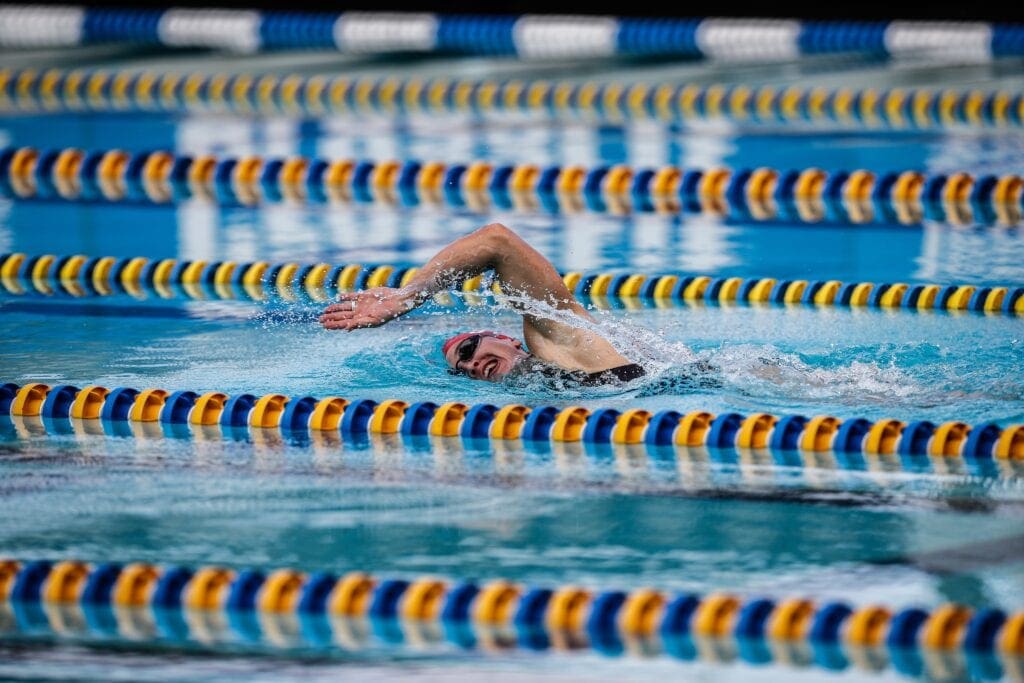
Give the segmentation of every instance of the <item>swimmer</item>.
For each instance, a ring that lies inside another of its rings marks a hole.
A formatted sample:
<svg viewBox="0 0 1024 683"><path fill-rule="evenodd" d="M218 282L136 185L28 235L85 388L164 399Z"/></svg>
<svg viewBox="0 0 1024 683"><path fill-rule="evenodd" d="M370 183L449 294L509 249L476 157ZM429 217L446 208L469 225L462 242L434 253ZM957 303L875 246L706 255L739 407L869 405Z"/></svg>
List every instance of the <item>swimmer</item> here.
<svg viewBox="0 0 1024 683"><path fill-rule="evenodd" d="M458 287L466 280L487 271L493 270L503 293L537 301L581 320L580 327L537 315L513 302L523 317L522 340L492 330L481 330L460 333L445 341L441 350L450 371L473 379L497 382L509 377L534 376L554 377L587 386L625 383L645 375L645 369L619 353L606 338L587 327L594 319L573 296L552 264L510 229L502 224L493 223L453 242L438 253L402 288L376 287L364 291L339 294L339 302L327 307L319 319L325 329L350 330L380 326L411 311L438 293Z"/></svg>

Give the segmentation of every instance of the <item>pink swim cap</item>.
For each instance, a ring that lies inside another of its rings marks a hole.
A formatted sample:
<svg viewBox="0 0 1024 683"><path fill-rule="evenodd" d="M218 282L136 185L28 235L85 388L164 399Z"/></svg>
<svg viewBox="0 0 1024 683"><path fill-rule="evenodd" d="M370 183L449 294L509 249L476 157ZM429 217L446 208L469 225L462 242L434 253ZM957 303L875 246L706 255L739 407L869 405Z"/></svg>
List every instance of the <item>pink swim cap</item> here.
<svg viewBox="0 0 1024 683"><path fill-rule="evenodd" d="M441 348L443 356L447 357L448 350L455 346L456 346L466 339L475 335L479 335L499 337L504 336L490 330L480 330L476 331L466 332L455 335L444 342Z"/></svg>

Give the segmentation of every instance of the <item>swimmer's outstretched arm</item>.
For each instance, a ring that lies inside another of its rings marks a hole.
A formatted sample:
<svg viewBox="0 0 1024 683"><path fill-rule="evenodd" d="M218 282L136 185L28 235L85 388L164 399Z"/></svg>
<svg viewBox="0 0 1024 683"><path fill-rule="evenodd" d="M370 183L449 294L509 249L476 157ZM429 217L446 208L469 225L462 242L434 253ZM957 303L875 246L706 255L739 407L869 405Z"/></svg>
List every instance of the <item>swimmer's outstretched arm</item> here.
<svg viewBox="0 0 1024 683"><path fill-rule="evenodd" d="M412 310L439 292L455 288L467 279L493 269L504 293L540 302L588 321L593 319L573 296L552 264L505 225L494 223L483 227L447 246L435 256L402 288L379 287L361 292L339 294L339 302L326 308L319 320L325 328L347 330L379 326ZM602 335L585 325L556 320L519 305L523 318L523 335L530 352L540 359L565 368L595 372L630 363Z"/></svg>
<svg viewBox="0 0 1024 683"><path fill-rule="evenodd" d="M328 306L319 319L325 328L346 330L379 326L412 310L440 292L458 287L465 280L493 269L504 292L540 301L558 309L569 310L586 318L590 317L569 291L557 271L549 261L510 229L498 222L483 227L445 247L420 269L407 285L400 288L379 287L359 292L339 294L339 302ZM549 327L562 325L528 316L528 325L545 335L551 333Z"/></svg>

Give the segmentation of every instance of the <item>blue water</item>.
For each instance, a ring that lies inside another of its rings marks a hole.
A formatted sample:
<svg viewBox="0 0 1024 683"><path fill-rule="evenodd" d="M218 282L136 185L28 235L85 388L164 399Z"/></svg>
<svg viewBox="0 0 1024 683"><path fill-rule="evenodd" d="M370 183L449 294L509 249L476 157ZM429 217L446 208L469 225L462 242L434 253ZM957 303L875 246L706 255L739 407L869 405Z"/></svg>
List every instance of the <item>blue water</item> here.
<svg viewBox="0 0 1024 683"><path fill-rule="evenodd" d="M1009 316L840 309L686 306L658 309L594 311L611 339L651 369L652 375L630 388L558 392L541 385L492 384L446 375L440 344L459 330L489 328L521 336L519 315L495 303L449 307L434 304L387 326L349 333L324 331L315 320L321 308L313 303L133 300L125 295L86 302L37 296L0 298L5 323L19 332L0 340L8 380L26 381L218 391L386 399L540 404L659 409L816 414L880 419L1015 423L1024 418L1024 381L1018 371L1024 359L1020 322ZM716 367L700 373L690 366L699 359Z"/></svg>
<svg viewBox="0 0 1024 683"><path fill-rule="evenodd" d="M617 217L601 213L560 214L493 212L486 214L432 207L403 208L368 205L269 205L264 209L218 207L199 199L178 206L82 204L63 202L0 203L4 229L0 230L0 249L31 254L54 253L218 260L420 265L450 241L489 221L500 221L512 227L562 270L636 272L651 275L669 273L855 281L954 284L1012 285L1024 281L1024 231L1015 227L954 227L929 220L920 226L869 224L841 230L832 225L796 224L778 221L770 224L689 214L666 216L647 214Z"/></svg>
<svg viewBox="0 0 1024 683"><path fill-rule="evenodd" d="M578 444L474 443L440 437L417 443L379 436L364 441L213 432L184 437L146 426L46 425L37 420L0 420L0 556L335 571L366 570L385 576L439 575L453 580L507 578L529 585L712 592L933 607L947 601L1020 610L1024 586L1024 556L981 551L968 563L936 570L934 561L973 543L1014 544L1024 515L1022 472L1015 464L797 454L782 462L762 453L584 447ZM427 307L386 327L347 334L321 330L315 302L197 300L149 292L139 297L18 294L0 288L0 380L219 391L421 401L751 412L1007 424L1024 422L1024 326L1013 316L832 308L685 305L594 311L609 338L649 366L653 376L627 389L570 393L545 387L479 384L445 374L438 344L456 331L489 326L515 335L520 319L507 309L468 302ZM0 251L190 259L419 265L454 238L495 219L511 226L563 271L575 270L918 283L1024 285L1023 231L979 221L960 227L929 218L918 224L821 225L698 215L474 211L443 205L409 208L367 204L219 207L198 199L173 206L0 200ZM505 162L801 168L1019 173L1023 135L1007 131L873 131L714 123L605 125L516 115L487 121L451 115L311 120L192 114L19 114L0 119L0 144L206 153ZM113 615L114 629L95 614L10 614L0 609L0 675L6 678L188 680L451 679L488 676L501 680L821 680L992 679L1012 675L1013 665L933 656L916 667L867 657L828 673L818 653L775 649L772 666L752 666L726 641L688 658L657 643L630 644L626 655L552 644L544 656L520 647L460 646L454 636L380 624L332 625L329 644L311 639L319 625L268 622L249 629L208 616L176 632L149 612ZM920 84L936 73L836 60L786 67L746 67L727 77L782 84L807 79ZM1005 84L1014 77L992 71L948 70L946 84ZM719 80L724 74L689 64L678 72ZM691 377L695 359L715 366L709 376Z"/></svg>
<svg viewBox="0 0 1024 683"><path fill-rule="evenodd" d="M913 170L935 174L980 169L993 174L1018 173L1024 132L982 130L804 130L788 125L755 125L721 121L696 121L669 125L646 121L596 125L583 121L558 121L535 115L508 115L504 120L482 121L460 114L438 114L400 120L366 117L353 127L347 120L233 117L226 115L117 114L69 113L6 117L0 137L3 144L31 145L38 148L77 147L92 149L120 148L130 152L164 149L186 154L214 154L237 157L254 154L272 157L299 155L325 158L414 159L456 163L485 158L495 164L522 163L595 166L605 164L627 164L644 168L672 164L687 168L708 168L719 164L733 168L767 166L779 169L817 167L830 171L863 168L878 172Z"/></svg>

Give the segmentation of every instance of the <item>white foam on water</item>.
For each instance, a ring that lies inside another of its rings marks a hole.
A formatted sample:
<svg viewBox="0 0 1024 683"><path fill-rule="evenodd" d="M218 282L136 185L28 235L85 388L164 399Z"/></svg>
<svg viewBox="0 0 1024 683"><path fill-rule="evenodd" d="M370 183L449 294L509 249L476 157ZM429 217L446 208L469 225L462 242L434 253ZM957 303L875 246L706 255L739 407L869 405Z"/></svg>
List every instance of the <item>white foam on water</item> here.
<svg viewBox="0 0 1024 683"><path fill-rule="evenodd" d="M826 400L832 402L858 404L869 402L901 401L926 396L930 390L894 364L882 365L874 362L852 361L849 365L835 368L815 367L794 354L785 352L771 345L723 345L718 348L695 351L684 343L667 339L664 330L656 330L637 325L610 312L592 311L593 320L586 319L572 312L524 297L504 296L498 300L531 315L592 331L604 337L622 354L645 368L649 375L629 386L629 390L639 390L640 394L690 393L697 386L717 386L727 392L752 397L760 396L793 400ZM621 386L613 393L622 393ZM586 395L595 395L589 388Z"/></svg>
<svg viewBox="0 0 1024 683"><path fill-rule="evenodd" d="M728 384L744 388L746 393L809 400L819 399L842 402L882 402L894 399L904 399L920 394L923 388L904 371L892 366L882 366L873 362L854 361L844 367L828 368L812 366L796 355L765 345L739 345L703 352L709 362L719 368L723 380Z"/></svg>
<svg viewBox="0 0 1024 683"><path fill-rule="evenodd" d="M635 316L612 310L591 310L589 319L538 301L505 295L478 301L473 296L453 293L453 306L426 305L411 315L378 328L342 332L323 330L315 320L325 304L282 303L261 309L232 309L231 314L248 321L235 327L228 316L215 316L204 331L184 336L173 335L129 353L117 363L128 375L101 379L179 389L290 393L358 398L505 403L512 401L533 405L579 401L619 407L631 404L649 409L765 411L775 413L794 411L908 419L1014 420L1024 402L1024 391L1017 375L965 368L958 356L930 339L894 340L887 344L847 343L831 337L764 339L764 328L748 335L744 320L710 330L699 318L653 315ZM455 332L486 327L520 338L523 313L594 331L648 373L630 384L586 387L553 373L511 377L496 384L449 376L439 345ZM1023 345L1012 341L1010 356L1020 356ZM997 403L1001 410L994 419L992 408Z"/></svg>

